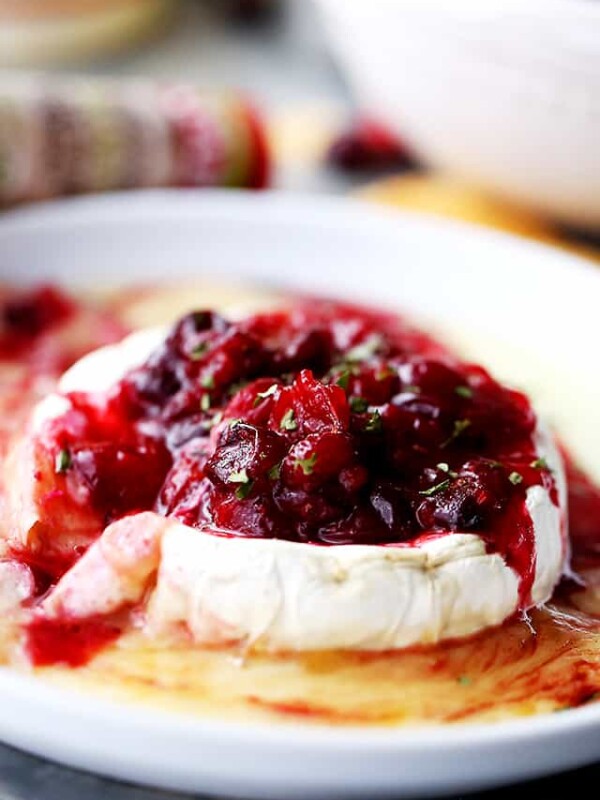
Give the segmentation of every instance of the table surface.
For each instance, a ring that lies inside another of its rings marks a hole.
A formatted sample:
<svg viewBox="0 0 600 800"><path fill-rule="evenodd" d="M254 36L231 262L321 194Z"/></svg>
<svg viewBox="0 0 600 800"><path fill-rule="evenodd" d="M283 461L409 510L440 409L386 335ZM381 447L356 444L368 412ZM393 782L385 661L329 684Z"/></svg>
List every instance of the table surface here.
<svg viewBox="0 0 600 800"><path fill-rule="evenodd" d="M223 13L215 10L218 2L182 1L179 18L171 29L150 47L142 48L105 63L75 66L77 70L114 75L147 75L153 77L188 81L213 87L240 87L253 95L272 117L290 118L319 117L326 122L342 118L351 109L350 99L330 57L314 11L307 0L288 0L282 13L259 26L224 25ZM155 791L111 781L65 768L0 745L0 800L179 800L183 795ZM276 182L283 189L337 193L356 187L359 181L323 168L314 170L314 163L300 155L279 169ZM550 795L566 792L577 793L600 778L599 765L528 784L527 789ZM491 800L503 797L508 788L472 796Z"/></svg>

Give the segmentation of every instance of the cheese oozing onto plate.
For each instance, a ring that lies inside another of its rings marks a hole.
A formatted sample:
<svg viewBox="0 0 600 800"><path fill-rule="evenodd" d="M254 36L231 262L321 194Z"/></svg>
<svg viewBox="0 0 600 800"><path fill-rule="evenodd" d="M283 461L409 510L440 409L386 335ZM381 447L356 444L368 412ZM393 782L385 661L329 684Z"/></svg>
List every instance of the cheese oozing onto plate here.
<svg viewBox="0 0 600 800"><path fill-rule="evenodd" d="M147 606L146 629L152 635L169 637L186 628L196 643L203 644L241 643L276 650L347 649L386 650L470 635L501 623L522 608L518 575L499 553L488 552L483 538L473 533L431 534L398 546L356 545L323 546L273 539L252 539L201 530L147 512L128 517L125 525L114 523L59 583L44 603L48 613L84 616L115 610L121 604L142 598L150 580L153 586ZM541 605L550 597L563 572L566 558L566 483L560 456L549 432L541 425L536 432L536 453L554 470L559 500L558 507L542 485L528 488L525 503L532 520L535 538L535 571L529 605ZM64 374L59 386L61 394L74 391L103 392L119 381L127 371L142 364L165 336L164 329L150 329L133 334L120 343L90 353ZM59 393L43 400L34 413L33 436L48 419L63 414L69 402Z"/></svg>

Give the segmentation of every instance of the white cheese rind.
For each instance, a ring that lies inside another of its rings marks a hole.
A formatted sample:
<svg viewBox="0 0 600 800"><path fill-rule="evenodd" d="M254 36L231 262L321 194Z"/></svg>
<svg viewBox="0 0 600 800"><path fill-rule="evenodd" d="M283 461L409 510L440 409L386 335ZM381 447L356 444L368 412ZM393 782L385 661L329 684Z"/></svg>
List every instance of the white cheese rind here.
<svg viewBox="0 0 600 800"><path fill-rule="evenodd" d="M152 353L165 339L167 328L156 327L134 332L116 344L104 346L88 354L79 360L64 373L59 382L59 391L65 393L78 391L95 392L105 392L121 380L128 371L142 365Z"/></svg>
<svg viewBox="0 0 600 800"><path fill-rule="evenodd" d="M553 472L558 496L558 506L553 503L547 490L540 486L533 486L527 490L526 506L532 520L535 538L536 560L535 577L531 592L531 606L539 606L546 602L551 596L566 567L569 554L568 540L567 499L567 485L562 460L553 436L544 424L538 422L538 428L536 432L536 449L539 457L544 459Z"/></svg>
<svg viewBox="0 0 600 800"><path fill-rule="evenodd" d="M13 612L24 602L33 596L35 588L35 582L31 570L25 565L13 560L0 560L0 614L5 615Z"/></svg>
<svg viewBox="0 0 600 800"><path fill-rule="evenodd" d="M518 605L518 578L499 555L487 555L481 538L467 533L435 538L418 547L393 547L348 545L324 547L284 541L220 537L174 523L164 534L157 584L149 605L148 628L155 635L168 635L185 624L196 642L206 644L241 642L277 650L336 649L384 650L468 635L489 626L501 623Z"/></svg>
<svg viewBox="0 0 600 800"><path fill-rule="evenodd" d="M31 430L35 433L40 432L45 422L60 416L70 409L70 403L63 395L72 392L102 393L108 391L124 377L130 370L142 365L152 353L164 340L167 330L163 327L154 327L132 333L116 344L104 346L93 351L80 359L63 374L58 385L58 392L50 394L40 401L33 410L31 421Z"/></svg>
<svg viewBox="0 0 600 800"><path fill-rule="evenodd" d="M157 581L148 606L148 632L160 636L188 628L196 643L215 644L232 641L257 644L268 649L324 649L337 648L375 650L392 649L469 635L505 620L519 608L519 578L499 554L487 554L481 537L473 534L453 534L427 540L416 546L318 546L284 541L215 536L169 521L164 530ZM106 391L130 369L142 364L165 336L164 328L139 331L119 344L103 348L83 358L62 377L60 391ZM536 565L530 605L539 605L549 598L563 571L566 550L563 512L553 504L545 488L535 486L527 491L527 508L533 521L536 544ZM539 456L545 458L556 474L561 508L566 508L566 492L561 460L550 434L540 425L536 443ZM41 403L36 412L34 428L64 411L65 398L55 394Z"/></svg>

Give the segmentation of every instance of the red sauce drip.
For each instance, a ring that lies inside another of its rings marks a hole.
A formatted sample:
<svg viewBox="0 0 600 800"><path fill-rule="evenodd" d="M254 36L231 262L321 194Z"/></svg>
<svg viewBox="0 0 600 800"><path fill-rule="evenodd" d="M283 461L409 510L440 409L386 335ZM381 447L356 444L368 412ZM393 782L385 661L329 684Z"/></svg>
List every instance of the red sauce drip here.
<svg viewBox="0 0 600 800"><path fill-rule="evenodd" d="M60 619L49 619L42 616L34 616L26 628L26 650L32 663L36 666L45 666L55 664L64 664L70 667L78 667L87 663L106 646L117 639L121 632L120 628L102 619L87 619L79 621Z"/></svg>
<svg viewBox="0 0 600 800"><path fill-rule="evenodd" d="M530 607L532 602L531 593L535 577L536 561L535 535L532 519L526 507L524 498L516 495L510 502L505 512L494 521L493 533L486 537L489 551L500 552L507 563L516 573L519 577L519 609L525 609Z"/></svg>
<svg viewBox="0 0 600 800"><path fill-rule="evenodd" d="M563 457L565 465L568 487L569 533L573 555L580 560L584 558L591 560L596 559L600 563L600 488L575 462L568 452L563 449Z"/></svg>

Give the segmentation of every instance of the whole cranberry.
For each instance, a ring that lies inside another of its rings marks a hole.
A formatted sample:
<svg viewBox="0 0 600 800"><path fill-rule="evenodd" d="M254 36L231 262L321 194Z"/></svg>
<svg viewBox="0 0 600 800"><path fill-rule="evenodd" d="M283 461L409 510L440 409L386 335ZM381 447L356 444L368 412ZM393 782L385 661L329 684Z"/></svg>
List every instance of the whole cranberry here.
<svg viewBox="0 0 600 800"><path fill-rule="evenodd" d="M326 432L310 434L293 445L284 460L282 466L282 478L286 485L309 490L314 487L319 486L339 477L342 470L351 466L354 461L354 450L351 437L347 434L339 432Z"/></svg>
<svg viewBox="0 0 600 800"><path fill-rule="evenodd" d="M232 326L213 346L209 353L203 361L197 378L200 389L225 391L232 384L241 380L253 377L266 361L266 354L261 342L255 337Z"/></svg>
<svg viewBox="0 0 600 800"><path fill-rule="evenodd" d="M516 487L509 481L507 471L501 466L483 459L475 459L466 463L458 473L437 475L442 480L436 485L420 491L420 495L425 497L416 508L416 517L419 524L424 530L436 530L461 531L480 530L486 527L494 514L501 512Z"/></svg>
<svg viewBox="0 0 600 800"><path fill-rule="evenodd" d="M272 429L280 431L292 439L296 440L320 431L340 431L348 428L350 412L346 395L343 389L338 386L325 385L314 377L310 370L302 370L292 384L282 389L274 404L269 424Z"/></svg>
<svg viewBox="0 0 600 800"><path fill-rule="evenodd" d="M281 388L281 382L277 379L266 377L261 377L240 388L233 396L223 411L223 418L227 420L234 420L239 419L256 426L267 426L274 402Z"/></svg>
<svg viewBox="0 0 600 800"><path fill-rule="evenodd" d="M163 344L150 356L144 365L131 371L123 383L128 393L130 404L134 407L145 409L156 407L161 413L167 403L182 389L186 397L190 397L190 389L195 399L199 398L198 377L210 355L211 348L216 340L225 335L230 324L218 315L208 311L197 311L184 316L173 327ZM173 412L167 411L167 417L174 417Z"/></svg>
<svg viewBox="0 0 600 800"><path fill-rule="evenodd" d="M355 507L350 512L327 525L320 528L318 532L318 540L325 543L334 545L351 544L379 544L394 541L396 536L384 525L373 509L368 507Z"/></svg>
<svg viewBox="0 0 600 800"><path fill-rule="evenodd" d="M330 490L318 489L310 491L297 488L291 488L280 482L274 489L273 494L275 502L280 511L295 525L303 524L304 528L303 538L311 539L317 536L315 532L319 527L346 514L349 510L347 501L341 490Z"/></svg>
<svg viewBox="0 0 600 800"><path fill-rule="evenodd" d="M285 438L267 429L255 427L246 423L239 422L224 426L218 445L206 464L205 472L208 478L215 484L228 487L239 495L241 487L246 486L252 481L267 477L269 472L279 465L287 450Z"/></svg>
<svg viewBox="0 0 600 800"><path fill-rule="evenodd" d="M82 487L88 491L92 505L103 514L107 522L126 512L152 508L171 465L171 458L163 443L155 440L143 440L138 442L123 442L107 441L84 443L74 446L70 452L70 466L68 472L68 480L72 490Z"/></svg>
<svg viewBox="0 0 600 800"><path fill-rule="evenodd" d="M292 335L289 340L279 349L273 353L272 358L274 369L279 372L295 372L301 369L310 369L319 374L326 372L331 365L333 352L330 332L326 328L317 327L307 330L302 330Z"/></svg>
<svg viewBox="0 0 600 800"><path fill-rule="evenodd" d="M204 468L208 456L203 439L189 443L177 453L171 469L165 478L162 488L156 502L155 508L160 513L166 516L171 516L190 526L197 526L210 520L210 515L207 508L209 493L211 485L205 477Z"/></svg>
<svg viewBox="0 0 600 800"><path fill-rule="evenodd" d="M363 399L369 405L379 406L389 402L395 394L399 391L400 383L397 371L392 362L380 359L372 363L356 365L337 378L338 385L342 382L346 384L350 396Z"/></svg>
<svg viewBox="0 0 600 800"><path fill-rule="evenodd" d="M403 384L411 388L415 387L419 393L445 399L446 403L453 406L457 405L461 398L460 389L466 382L465 376L456 369L440 360L434 360L415 357L400 367L400 374Z"/></svg>
<svg viewBox="0 0 600 800"><path fill-rule="evenodd" d="M414 532L414 515L406 491L392 481L381 480L376 483L371 491L369 499L372 507L380 520L389 530L394 532L399 540L403 539Z"/></svg>
<svg viewBox="0 0 600 800"><path fill-rule="evenodd" d="M224 530L230 530L237 536L271 538L286 538L286 534L290 527L289 522L279 511L272 498L266 495L249 495L241 502L236 496L217 488L212 490L211 497L211 511L213 523Z"/></svg>

